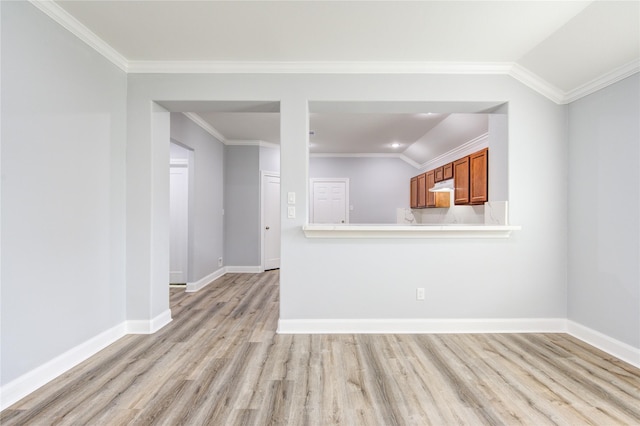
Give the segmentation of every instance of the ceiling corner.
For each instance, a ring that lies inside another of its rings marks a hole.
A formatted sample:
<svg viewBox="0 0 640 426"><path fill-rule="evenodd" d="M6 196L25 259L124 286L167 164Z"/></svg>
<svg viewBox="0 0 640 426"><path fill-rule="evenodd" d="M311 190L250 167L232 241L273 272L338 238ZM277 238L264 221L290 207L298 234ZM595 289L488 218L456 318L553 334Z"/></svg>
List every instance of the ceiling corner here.
<svg viewBox="0 0 640 426"><path fill-rule="evenodd" d="M102 39L90 30L55 2L50 0L29 0L29 2L52 19L102 55L123 71L128 72L128 63L127 59L114 49Z"/></svg>

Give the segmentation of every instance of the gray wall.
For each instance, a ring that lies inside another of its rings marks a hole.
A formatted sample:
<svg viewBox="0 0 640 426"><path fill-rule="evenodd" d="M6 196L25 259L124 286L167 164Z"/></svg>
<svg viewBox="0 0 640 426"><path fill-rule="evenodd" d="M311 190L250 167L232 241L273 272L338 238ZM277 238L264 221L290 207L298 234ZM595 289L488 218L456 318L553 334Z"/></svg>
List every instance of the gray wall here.
<svg viewBox="0 0 640 426"><path fill-rule="evenodd" d="M635 75L569 105L569 253L568 318L635 347L640 348L640 140L640 74Z"/></svg>
<svg viewBox="0 0 640 426"><path fill-rule="evenodd" d="M261 264L260 253L260 187L259 158L260 146L225 146L225 236L224 240L225 264L229 266L257 266Z"/></svg>
<svg viewBox="0 0 640 426"><path fill-rule="evenodd" d="M280 148L260 147L259 154L260 158L259 159L260 167L259 167L261 171L274 172L280 172Z"/></svg>
<svg viewBox="0 0 640 426"><path fill-rule="evenodd" d="M349 202L353 209L349 213L350 223L358 224L375 223L381 224L396 223L396 208L409 208L410 200L410 178L420 172L399 158L347 157L311 157L309 161L309 178L349 178Z"/></svg>
<svg viewBox="0 0 640 426"><path fill-rule="evenodd" d="M288 219L283 198L280 314L282 320L397 318L437 319L442 318L566 318L567 297L567 186L562 184L568 160L566 135L567 107L555 104L508 76L462 75L310 75L281 74L151 75L129 75L129 133L138 136L127 140L134 155L127 159L134 164L145 163L154 157L149 124L143 113L151 100L281 100L281 191L296 193L296 218ZM501 99L509 102L509 194L511 222L523 228L507 240L412 240L398 239L314 240L305 238L302 229L308 215L308 100L355 100L369 101L425 101L447 99L454 101L482 101ZM243 173L226 161L227 176L233 173L252 182L244 187L250 195L258 193L258 176ZM238 221L236 225L256 230L258 218L248 215L247 219ZM424 286L427 296L426 302L416 303L414 290ZM539 196L541 188L545 188L543 208ZM130 226L137 226L136 219L132 214ZM258 250L248 260L258 260ZM225 242L232 244L234 239L228 235ZM141 204L134 209L149 210ZM135 252L135 256L144 257L145 253ZM230 259L234 251L228 246Z"/></svg>
<svg viewBox="0 0 640 426"><path fill-rule="evenodd" d="M125 317L125 171L126 77L124 73L27 2L1 2L2 101L1 167L2 171L1 258L1 380L3 385L124 321Z"/></svg>
<svg viewBox="0 0 640 426"><path fill-rule="evenodd" d="M171 113L171 138L185 146L193 149L193 194L190 205L193 209L190 213L189 240L189 257L188 282L195 282L219 269L217 259L224 256L224 233L223 208L224 186L224 145L181 113Z"/></svg>

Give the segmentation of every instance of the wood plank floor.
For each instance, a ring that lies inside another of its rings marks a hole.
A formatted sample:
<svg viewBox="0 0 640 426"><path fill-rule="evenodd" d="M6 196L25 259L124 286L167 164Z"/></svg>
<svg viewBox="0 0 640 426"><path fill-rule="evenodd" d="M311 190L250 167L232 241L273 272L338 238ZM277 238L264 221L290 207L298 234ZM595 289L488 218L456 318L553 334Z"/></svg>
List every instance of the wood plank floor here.
<svg viewBox="0 0 640 426"><path fill-rule="evenodd" d="M259 274L229 274L195 294L172 288L171 305L174 321L154 335L125 337L1 413L1 425L205 425L334 425L481 425L640 425L640 370L565 334L372 335L275 335L278 315L278 271Z"/></svg>

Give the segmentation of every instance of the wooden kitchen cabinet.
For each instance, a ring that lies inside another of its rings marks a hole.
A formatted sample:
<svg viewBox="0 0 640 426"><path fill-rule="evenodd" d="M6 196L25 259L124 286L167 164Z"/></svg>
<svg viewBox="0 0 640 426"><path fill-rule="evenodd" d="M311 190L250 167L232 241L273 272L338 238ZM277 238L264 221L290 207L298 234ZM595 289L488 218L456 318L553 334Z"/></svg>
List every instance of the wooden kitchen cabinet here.
<svg viewBox="0 0 640 426"><path fill-rule="evenodd" d="M470 182L469 197L469 204L482 204L488 200L488 149L484 149L472 154L469 157Z"/></svg>
<svg viewBox="0 0 640 426"><path fill-rule="evenodd" d="M457 160L453 163L454 177L454 204L457 205L469 204L469 179L470 175L469 164L469 156Z"/></svg>
<svg viewBox="0 0 640 426"><path fill-rule="evenodd" d="M435 193L428 191L430 189L435 185L435 170L430 171L426 172L426 190L427 188L426 197L426 207L435 207Z"/></svg>
<svg viewBox="0 0 640 426"><path fill-rule="evenodd" d="M443 166L443 180L446 180L454 178L453 162L451 163L449 163Z"/></svg>
<svg viewBox="0 0 640 426"><path fill-rule="evenodd" d="M442 165L441 167L436 168L434 171L435 182L439 182L444 180L444 173Z"/></svg>
<svg viewBox="0 0 640 426"><path fill-rule="evenodd" d="M472 204L482 204L488 200L488 149L486 148L454 162L454 203L457 205Z"/></svg>
<svg viewBox="0 0 640 426"><path fill-rule="evenodd" d="M426 185L427 191L426 200L426 208L446 208L450 207L450 192L430 192L429 189L435 185L435 177L437 174L437 169L430 171L426 173Z"/></svg>
<svg viewBox="0 0 640 426"><path fill-rule="evenodd" d="M418 177L416 176L410 179L410 207L413 208L417 208L418 206Z"/></svg>
<svg viewBox="0 0 640 426"><path fill-rule="evenodd" d="M426 174L422 174L417 177L417 198L418 202L417 204L417 208L422 208L426 207Z"/></svg>

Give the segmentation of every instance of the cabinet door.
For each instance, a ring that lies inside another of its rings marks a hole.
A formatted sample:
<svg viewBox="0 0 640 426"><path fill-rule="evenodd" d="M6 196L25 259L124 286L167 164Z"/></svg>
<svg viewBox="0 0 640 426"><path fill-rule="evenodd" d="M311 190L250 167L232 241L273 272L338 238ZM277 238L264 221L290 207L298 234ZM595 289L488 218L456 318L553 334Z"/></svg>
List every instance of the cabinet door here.
<svg viewBox="0 0 640 426"><path fill-rule="evenodd" d="M443 166L443 180L452 179L454 176L453 166L453 162L451 163L449 163Z"/></svg>
<svg viewBox="0 0 640 426"><path fill-rule="evenodd" d="M418 201L417 206L418 208L422 208L426 207L426 174L422 174L417 177L417 197Z"/></svg>
<svg viewBox="0 0 640 426"><path fill-rule="evenodd" d="M470 162L470 204L481 204L488 201L488 151L486 148L469 156Z"/></svg>
<svg viewBox="0 0 640 426"><path fill-rule="evenodd" d="M469 155L454 162L453 166L454 172L454 205L469 204Z"/></svg>
<svg viewBox="0 0 640 426"><path fill-rule="evenodd" d="M426 173L426 207L436 207L435 197L435 193L428 191L430 189L435 185L435 171L431 170Z"/></svg>
<svg viewBox="0 0 640 426"><path fill-rule="evenodd" d="M444 177L443 166L439 167L434 170L435 174L435 182L439 182L445 179L444 178Z"/></svg>
<svg viewBox="0 0 640 426"><path fill-rule="evenodd" d="M410 183L410 207L413 208L417 208L418 206L418 176L411 178Z"/></svg>

